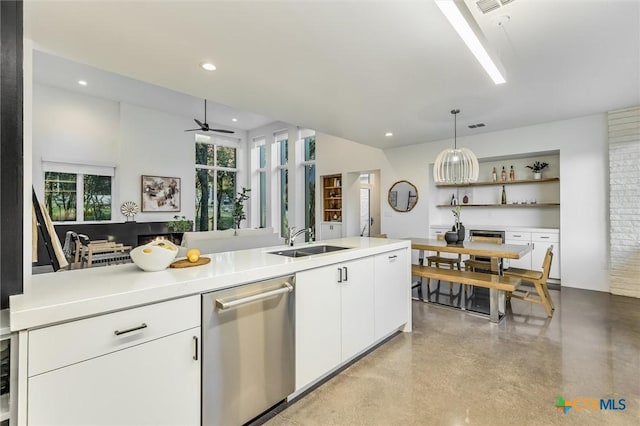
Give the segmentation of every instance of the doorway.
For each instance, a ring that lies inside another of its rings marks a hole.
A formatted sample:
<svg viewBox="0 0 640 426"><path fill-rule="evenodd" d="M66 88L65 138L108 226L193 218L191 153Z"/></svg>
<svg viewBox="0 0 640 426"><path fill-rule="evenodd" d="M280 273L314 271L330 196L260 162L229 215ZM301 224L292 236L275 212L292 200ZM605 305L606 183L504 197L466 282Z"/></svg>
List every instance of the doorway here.
<svg viewBox="0 0 640 426"><path fill-rule="evenodd" d="M359 228L361 236L367 237L380 234L380 201L378 185L379 179L379 171L372 172L364 172L359 175L360 193L360 223Z"/></svg>

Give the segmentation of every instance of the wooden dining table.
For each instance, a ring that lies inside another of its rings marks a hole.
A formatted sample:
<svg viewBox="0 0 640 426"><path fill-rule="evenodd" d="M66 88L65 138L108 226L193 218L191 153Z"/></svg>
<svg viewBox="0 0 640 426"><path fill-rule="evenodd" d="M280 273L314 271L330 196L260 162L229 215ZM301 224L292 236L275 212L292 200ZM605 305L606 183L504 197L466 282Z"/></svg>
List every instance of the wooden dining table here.
<svg viewBox="0 0 640 426"><path fill-rule="evenodd" d="M451 253L490 258L492 272L501 276L500 259L519 259L528 254L532 249L531 245L499 244L483 242L466 241L456 244L448 244L443 240L408 237L411 242L412 249L419 251L418 258L420 266L424 264L425 251ZM498 301L499 291L496 289L490 289L491 319L496 323L498 318L494 318L500 311L504 312L504 299Z"/></svg>

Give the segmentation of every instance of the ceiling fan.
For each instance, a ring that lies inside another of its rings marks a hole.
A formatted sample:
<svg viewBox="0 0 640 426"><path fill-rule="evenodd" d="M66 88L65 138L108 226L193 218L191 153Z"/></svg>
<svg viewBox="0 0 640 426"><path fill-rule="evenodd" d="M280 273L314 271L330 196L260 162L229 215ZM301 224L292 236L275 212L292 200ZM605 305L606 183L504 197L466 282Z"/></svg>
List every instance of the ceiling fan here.
<svg viewBox="0 0 640 426"><path fill-rule="evenodd" d="M224 129L220 129L210 128L208 123L207 122L207 113L206 115L207 102L205 98L204 102L205 110L204 123L197 119L193 120L201 127L194 129L189 129L185 130L185 132L192 131L202 131L204 132L211 131L215 132L232 134L236 132L233 131Z"/></svg>

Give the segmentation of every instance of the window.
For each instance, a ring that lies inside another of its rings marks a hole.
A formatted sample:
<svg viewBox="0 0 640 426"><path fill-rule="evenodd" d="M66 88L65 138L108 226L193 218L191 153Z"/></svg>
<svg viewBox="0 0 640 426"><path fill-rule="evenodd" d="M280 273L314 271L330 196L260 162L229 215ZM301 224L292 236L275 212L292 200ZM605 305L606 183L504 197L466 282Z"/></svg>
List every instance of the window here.
<svg viewBox="0 0 640 426"><path fill-rule="evenodd" d="M258 171L259 177L259 225L262 229L266 227L267 215L267 193L266 170L266 147L262 138L261 144L258 147L258 163L259 167Z"/></svg>
<svg viewBox="0 0 640 426"><path fill-rule="evenodd" d="M305 199L305 228L311 228L314 236L316 234L315 201L316 180L315 163L316 158L315 151L315 135L306 137L303 140L304 154L304 177ZM305 238L309 242L309 235L307 234Z"/></svg>
<svg viewBox="0 0 640 426"><path fill-rule="evenodd" d="M229 229L233 227L233 203L237 189L237 149L229 144L237 143L237 139L218 137L211 141L203 142L201 137L197 139L195 152L196 176L196 210L195 227L197 231L218 230Z"/></svg>
<svg viewBox="0 0 640 426"><path fill-rule="evenodd" d="M44 161L42 166L45 171L44 182L44 202L52 222L60 222L107 221L112 219L112 178L116 172L114 167L83 165Z"/></svg>
<svg viewBox="0 0 640 426"><path fill-rule="evenodd" d="M288 164L288 136L286 132L275 134L275 140L278 146L279 160L278 164L279 176L280 198L280 232L281 236L285 237L288 229L288 181L289 177Z"/></svg>

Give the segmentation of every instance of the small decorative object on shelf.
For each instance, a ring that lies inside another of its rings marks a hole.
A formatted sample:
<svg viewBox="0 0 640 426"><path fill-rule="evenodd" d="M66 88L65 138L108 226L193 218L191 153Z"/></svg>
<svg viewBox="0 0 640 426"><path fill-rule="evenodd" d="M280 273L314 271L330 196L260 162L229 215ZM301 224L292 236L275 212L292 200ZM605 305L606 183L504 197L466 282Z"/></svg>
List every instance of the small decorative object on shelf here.
<svg viewBox="0 0 640 426"><path fill-rule="evenodd" d="M492 181L495 182L497 181L497 174L496 169L497 168L493 167L492 177Z"/></svg>
<svg viewBox="0 0 640 426"><path fill-rule="evenodd" d="M506 203L507 205L507 200L505 187L503 184L502 189L501 200L501 204L505 205Z"/></svg>
<svg viewBox="0 0 640 426"><path fill-rule="evenodd" d="M502 168L501 175L501 179L502 181L506 181L506 175L507 177L506 172L504 165Z"/></svg>
<svg viewBox="0 0 640 426"><path fill-rule="evenodd" d="M533 178L537 180L542 178L542 170L543 170L550 165L546 162L542 162L536 161L531 165L530 165L525 166L533 171Z"/></svg>
<svg viewBox="0 0 640 426"><path fill-rule="evenodd" d="M451 206L456 206L458 204L456 198L455 199L455 194L452 194L452 195L450 203Z"/></svg>
<svg viewBox="0 0 640 426"><path fill-rule="evenodd" d="M510 169L509 176L509 177L511 181L514 181L515 179L515 171L513 167L513 165L512 164Z"/></svg>
<svg viewBox="0 0 640 426"><path fill-rule="evenodd" d="M468 204L469 202L469 195L467 194L466 193L463 197L463 204Z"/></svg>

